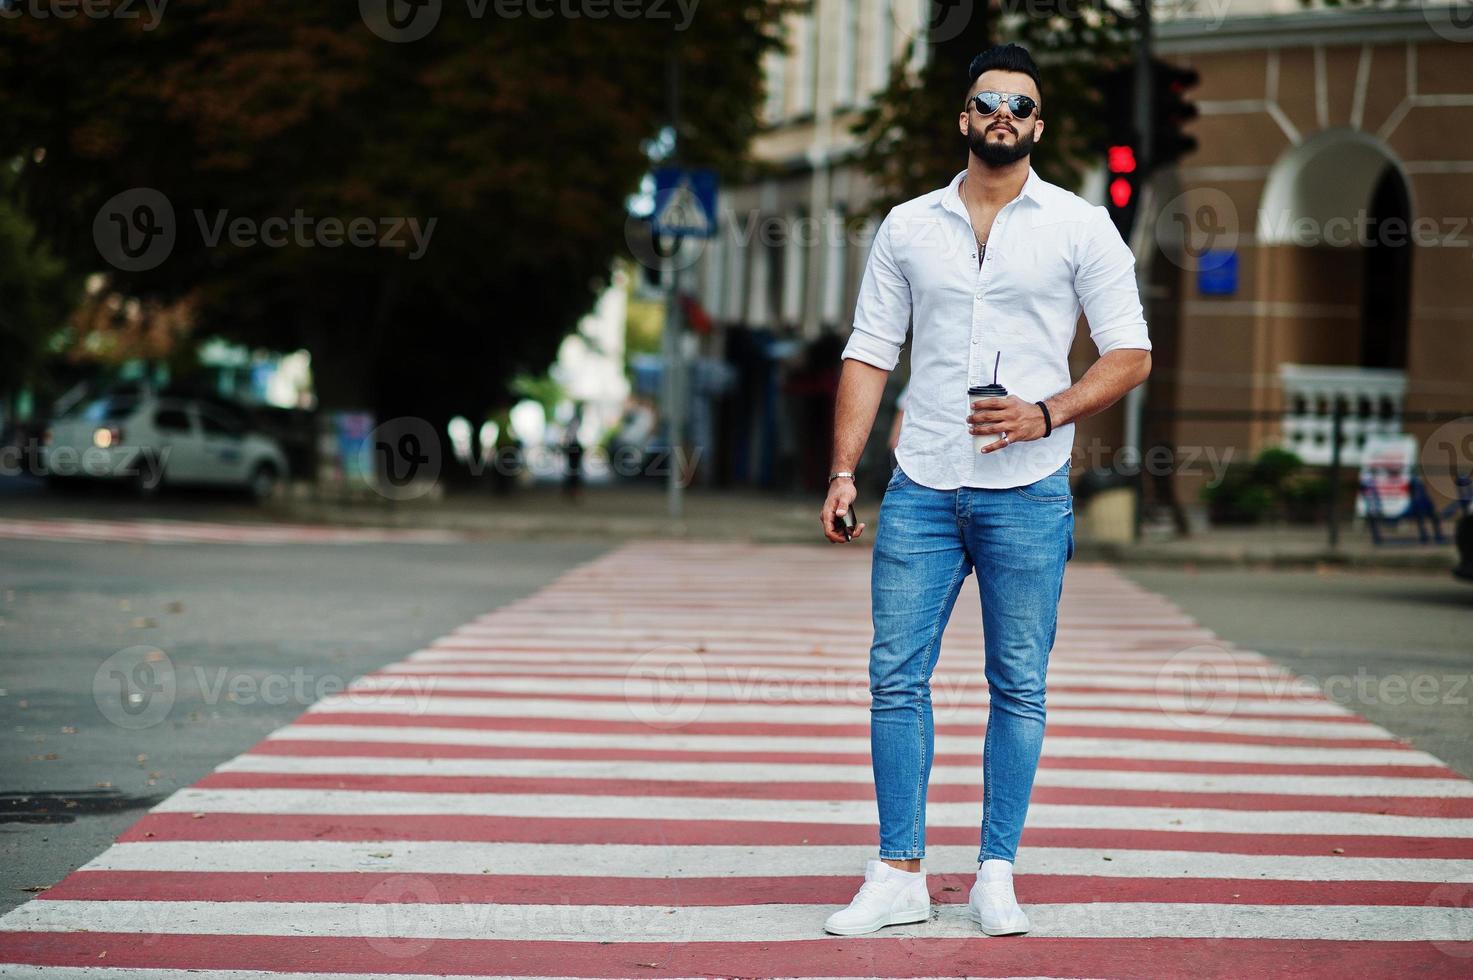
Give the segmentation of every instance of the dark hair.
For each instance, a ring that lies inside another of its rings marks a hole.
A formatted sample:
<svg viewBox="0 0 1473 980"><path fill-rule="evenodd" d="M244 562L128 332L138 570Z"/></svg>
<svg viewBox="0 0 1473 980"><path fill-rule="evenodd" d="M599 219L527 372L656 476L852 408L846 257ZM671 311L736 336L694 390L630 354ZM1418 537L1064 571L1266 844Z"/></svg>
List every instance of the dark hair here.
<svg viewBox="0 0 1473 980"><path fill-rule="evenodd" d="M1042 86L1038 68L1027 50L1014 42L990 47L974 57L970 63L968 71L968 88L975 84L980 75L990 70L998 70L1022 73L1028 75L1036 85L1042 99Z"/></svg>

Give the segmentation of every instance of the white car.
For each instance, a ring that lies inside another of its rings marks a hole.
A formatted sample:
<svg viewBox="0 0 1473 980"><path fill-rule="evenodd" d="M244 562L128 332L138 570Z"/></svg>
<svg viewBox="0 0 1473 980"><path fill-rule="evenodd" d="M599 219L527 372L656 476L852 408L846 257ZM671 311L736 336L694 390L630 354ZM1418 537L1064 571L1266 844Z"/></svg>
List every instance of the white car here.
<svg viewBox="0 0 1473 980"><path fill-rule="evenodd" d="M273 438L252 430L245 414L226 404L125 388L82 403L53 421L42 437L41 462L48 481L82 478L128 480L142 493L154 493L163 483L227 486L243 488L259 501L271 497L288 471L286 456Z"/></svg>

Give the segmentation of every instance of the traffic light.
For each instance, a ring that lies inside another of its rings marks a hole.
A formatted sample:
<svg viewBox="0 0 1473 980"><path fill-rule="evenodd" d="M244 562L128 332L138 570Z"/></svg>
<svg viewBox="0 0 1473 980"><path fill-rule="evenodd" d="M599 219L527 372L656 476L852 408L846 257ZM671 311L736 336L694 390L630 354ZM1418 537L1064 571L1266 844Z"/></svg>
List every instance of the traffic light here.
<svg viewBox="0 0 1473 980"><path fill-rule="evenodd" d="M1103 74L1099 81L1103 135L1096 147L1106 156L1106 207L1121 236L1128 240L1137 202L1139 185L1142 174L1137 151L1139 144L1134 111L1134 65L1126 63Z"/></svg>
<svg viewBox="0 0 1473 980"><path fill-rule="evenodd" d="M1199 72L1155 59L1151 63L1151 129L1149 143L1144 142L1135 112L1135 64L1129 61L1103 73L1099 79L1104 135L1096 146L1104 153L1107 173L1107 208L1123 238L1129 239L1141 187L1157 167L1169 166L1196 148L1198 142L1181 128L1198 114L1196 106L1185 99L1185 93L1199 82Z"/></svg>
<svg viewBox="0 0 1473 980"><path fill-rule="evenodd" d="M1154 60L1152 77L1153 121L1151 167L1170 165L1197 148L1196 139L1183 131L1183 126L1199 114L1196 105L1185 98L1186 91L1197 85L1201 76L1195 69L1178 67L1159 60Z"/></svg>
<svg viewBox="0 0 1473 980"><path fill-rule="evenodd" d="M1107 172L1107 209L1122 238L1128 241L1138 202L1138 193L1141 171L1137 163L1134 147L1128 144L1119 144L1108 147L1106 156Z"/></svg>

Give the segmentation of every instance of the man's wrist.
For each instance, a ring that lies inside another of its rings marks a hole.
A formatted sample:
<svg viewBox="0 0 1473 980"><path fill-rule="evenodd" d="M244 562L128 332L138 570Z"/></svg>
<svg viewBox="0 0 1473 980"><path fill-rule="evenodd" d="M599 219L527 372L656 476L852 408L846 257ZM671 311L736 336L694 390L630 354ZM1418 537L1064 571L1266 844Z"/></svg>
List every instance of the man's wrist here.
<svg viewBox="0 0 1473 980"><path fill-rule="evenodd" d="M829 482L832 483L835 479L846 478L852 481L855 479L854 474L851 470L843 469L836 469L829 474Z"/></svg>

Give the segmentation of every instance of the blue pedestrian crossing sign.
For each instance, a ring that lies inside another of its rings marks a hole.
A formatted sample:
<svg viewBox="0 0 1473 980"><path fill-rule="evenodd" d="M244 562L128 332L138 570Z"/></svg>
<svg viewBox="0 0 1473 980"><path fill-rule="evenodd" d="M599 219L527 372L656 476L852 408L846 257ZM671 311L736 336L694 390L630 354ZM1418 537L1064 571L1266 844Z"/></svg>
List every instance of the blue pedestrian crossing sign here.
<svg viewBox="0 0 1473 980"><path fill-rule="evenodd" d="M661 168L655 172L655 203L652 221L654 234L703 238L715 236L717 228L717 177L714 171L701 169Z"/></svg>

